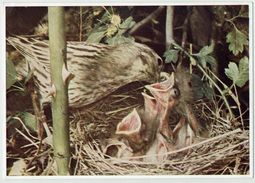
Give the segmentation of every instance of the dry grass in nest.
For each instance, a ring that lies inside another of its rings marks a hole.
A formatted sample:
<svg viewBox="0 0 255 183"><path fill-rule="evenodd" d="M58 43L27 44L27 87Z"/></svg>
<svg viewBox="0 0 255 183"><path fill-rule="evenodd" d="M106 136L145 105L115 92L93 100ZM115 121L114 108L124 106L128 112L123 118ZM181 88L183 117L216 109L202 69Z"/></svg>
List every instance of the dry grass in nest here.
<svg viewBox="0 0 255 183"><path fill-rule="evenodd" d="M102 145L105 139L109 138L114 133L117 123L135 107L141 106L143 102L141 94L143 90L142 84L137 83L127 88L121 89L109 96L85 109L72 113L71 129L70 136L72 153L71 164L71 174L76 175L198 175L219 175L223 174L238 175L244 175L249 174L249 131L231 127L231 124L217 106L216 101L208 103L204 101L199 101L193 105L193 109L201 122L209 126L209 137L189 146L174 151L168 152L168 159L160 163L156 164L147 163L138 160L146 156L139 156L126 159L124 158L120 159L107 156L102 151ZM56 166L53 159L52 148L48 145L43 144L44 152L38 155L33 165L24 175L56 175ZM32 158L36 149L28 139L25 146L31 146L33 147L26 156ZM172 115L171 121L177 121L180 115L176 110ZM26 138L30 138L33 143L38 143L38 141L26 136Z"/></svg>

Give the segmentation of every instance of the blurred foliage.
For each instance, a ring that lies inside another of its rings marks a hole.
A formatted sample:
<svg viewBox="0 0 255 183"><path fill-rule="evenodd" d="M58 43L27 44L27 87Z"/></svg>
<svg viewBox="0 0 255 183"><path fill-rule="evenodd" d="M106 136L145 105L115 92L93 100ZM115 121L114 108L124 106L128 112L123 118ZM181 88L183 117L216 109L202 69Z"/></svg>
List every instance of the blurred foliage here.
<svg viewBox="0 0 255 183"><path fill-rule="evenodd" d="M17 80L17 73L15 69L15 67L13 63L13 62L7 59L6 62L6 70L7 68L6 73L7 73L6 80L6 89L9 89Z"/></svg>
<svg viewBox="0 0 255 183"><path fill-rule="evenodd" d="M192 76L191 81L194 93L194 97L195 99L199 99L206 98L212 100L214 95L214 90L209 86L208 82L206 82L202 80L201 79L198 75L194 74L192 74Z"/></svg>
<svg viewBox="0 0 255 183"><path fill-rule="evenodd" d="M210 44L199 48L195 44L183 47L174 44L166 49L164 53L165 63L170 63L175 65L183 64L180 62L184 62L186 56L188 57L190 72L194 77L191 82L194 90L198 98L206 97L212 99L214 91L210 79L217 80L221 83L225 83L227 81L220 81L218 77L224 78L224 73L227 78L231 80L233 84L241 88L244 87L249 79L249 70L248 47L249 43L248 36L248 6L243 5L241 6L212 6L211 9L214 22L212 35ZM226 46L227 50L225 51L224 56L215 52L217 46L222 48ZM201 66L203 70L202 75L197 73L197 68ZM226 86L230 90L232 89L232 85L230 86L223 84L226 90ZM223 68L223 73L219 73L218 68ZM193 53L193 48L196 48L197 53ZM188 11L193 10L190 7ZM217 89L221 89L220 85Z"/></svg>

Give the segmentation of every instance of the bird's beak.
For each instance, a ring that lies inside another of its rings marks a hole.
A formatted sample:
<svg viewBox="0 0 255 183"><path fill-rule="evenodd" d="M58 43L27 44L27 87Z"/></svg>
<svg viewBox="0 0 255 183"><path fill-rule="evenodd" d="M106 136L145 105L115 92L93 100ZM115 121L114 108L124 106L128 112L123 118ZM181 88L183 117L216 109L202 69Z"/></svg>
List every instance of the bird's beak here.
<svg viewBox="0 0 255 183"><path fill-rule="evenodd" d="M133 154L132 149L124 142L116 138L111 138L113 139L108 139L105 146L103 148L103 153L109 156L114 157L120 158L125 157L131 157Z"/></svg>
<svg viewBox="0 0 255 183"><path fill-rule="evenodd" d="M172 89L174 89L174 85L175 81L174 73L172 73L170 77L169 77L164 81L159 83L155 83L150 85L146 85L145 88L148 89L158 102L162 104L161 105L165 106L167 105L169 100L172 96L173 94Z"/></svg>
<svg viewBox="0 0 255 183"><path fill-rule="evenodd" d="M174 146L173 144L169 144L163 136L159 133L158 133L155 140L149 150L148 150L144 159L144 161L153 163L158 164L156 163L161 163L165 160L167 159L167 152L175 150Z"/></svg>
<svg viewBox="0 0 255 183"><path fill-rule="evenodd" d="M153 97L143 92L142 93L144 99L144 103L145 113L153 113L158 112L157 110L157 106L156 99Z"/></svg>
<svg viewBox="0 0 255 183"><path fill-rule="evenodd" d="M140 133L142 125L141 119L136 109L134 107L134 110L125 117L124 117L120 123L118 123L117 128L115 133L118 135L122 135L127 137L134 142L138 142L142 140Z"/></svg>

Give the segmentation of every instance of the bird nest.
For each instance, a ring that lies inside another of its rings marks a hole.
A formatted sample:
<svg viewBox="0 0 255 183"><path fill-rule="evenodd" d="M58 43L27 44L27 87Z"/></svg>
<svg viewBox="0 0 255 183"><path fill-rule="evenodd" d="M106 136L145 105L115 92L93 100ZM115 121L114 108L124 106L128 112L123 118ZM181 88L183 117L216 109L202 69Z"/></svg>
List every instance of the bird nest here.
<svg viewBox="0 0 255 183"><path fill-rule="evenodd" d="M70 127L71 155L71 174L76 175L199 175L220 175L225 174L244 175L249 174L249 131L237 128L233 128L231 123L223 113L217 112L218 108L214 102L199 101L193 104L193 110L199 117L199 121L206 122L209 134L208 138L199 141L183 148L172 151L166 153L168 158L161 162L156 164L140 161L145 155L126 158L119 158L107 156L102 149L103 142L114 134L117 123L121 121L132 109L143 104L143 99L141 93L144 89L142 83L136 83L124 87L110 95L102 100L83 109L72 111ZM56 166L53 159L53 153L52 148L45 140L42 147L43 153L41 153L34 159L30 169L26 171L23 175L56 175ZM172 125L177 122L180 115L176 109L171 116ZM35 139L27 140L27 146L35 141ZM29 154L35 153L36 149L34 146L34 150L29 150ZM23 134L21 138L29 138L29 135Z"/></svg>
<svg viewBox="0 0 255 183"><path fill-rule="evenodd" d="M85 113L79 112L74 116L76 116L72 122L71 135L72 147L75 149L72 158L75 163L74 174L77 175L186 175L201 174L205 175L222 174L249 174L249 138L248 131L244 130L231 128L230 121L224 120L223 116L216 117L213 111L217 111L217 107L203 101L199 101L193 105L193 109L199 116L199 120L207 123L209 137L189 146L174 151L168 152L168 158L158 164L150 163L139 161L146 156L137 156L130 158L115 158L107 156L103 153L101 143L104 139L110 137L116 128L116 124L134 108L143 104L141 93L144 87L140 86L127 91L118 91L87 109ZM175 125L180 115L176 109L171 116L172 125Z"/></svg>

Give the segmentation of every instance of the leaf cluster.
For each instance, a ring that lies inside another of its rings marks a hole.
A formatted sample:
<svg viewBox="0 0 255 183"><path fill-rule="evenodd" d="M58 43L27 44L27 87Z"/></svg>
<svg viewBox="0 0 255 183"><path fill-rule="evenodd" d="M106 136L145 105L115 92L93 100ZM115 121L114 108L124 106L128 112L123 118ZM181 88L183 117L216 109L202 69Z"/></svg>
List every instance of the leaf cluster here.
<svg viewBox="0 0 255 183"><path fill-rule="evenodd" d="M111 45L119 44L125 42L130 42L134 41L134 38L126 34L127 30L128 30L134 26L135 22L131 16L123 20L119 15L113 13L111 14L106 9L106 11L102 16L98 23L96 24L95 25L93 29L89 34L87 39L86 42L93 43L105 42Z"/></svg>

